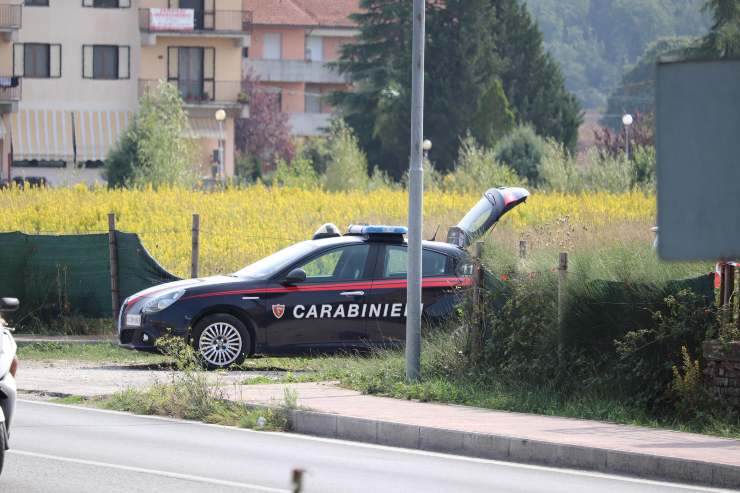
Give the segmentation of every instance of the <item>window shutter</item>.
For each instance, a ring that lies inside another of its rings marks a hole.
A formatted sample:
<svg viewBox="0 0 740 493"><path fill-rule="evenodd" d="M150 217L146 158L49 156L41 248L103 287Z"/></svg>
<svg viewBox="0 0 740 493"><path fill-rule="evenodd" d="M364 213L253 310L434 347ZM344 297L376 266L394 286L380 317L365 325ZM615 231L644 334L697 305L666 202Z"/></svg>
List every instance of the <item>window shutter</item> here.
<svg viewBox="0 0 740 493"><path fill-rule="evenodd" d="M118 49L118 79L130 79L130 46L119 46Z"/></svg>
<svg viewBox="0 0 740 493"><path fill-rule="evenodd" d="M179 50L177 47L168 47L168 66L167 77L168 81L178 80L178 68L179 64L178 60Z"/></svg>
<svg viewBox="0 0 740 493"><path fill-rule="evenodd" d="M203 62L204 80L213 80L215 77L215 48L204 48L204 58Z"/></svg>
<svg viewBox="0 0 740 493"><path fill-rule="evenodd" d="M15 43L13 46L14 51L13 54L13 76L24 76L24 43Z"/></svg>
<svg viewBox="0 0 740 493"><path fill-rule="evenodd" d="M119 8L130 8L131 6L131 0L119 0Z"/></svg>
<svg viewBox="0 0 740 493"><path fill-rule="evenodd" d="M49 63L49 72L51 78L60 78L62 71L62 48L61 44L50 44Z"/></svg>
<svg viewBox="0 0 740 493"><path fill-rule="evenodd" d="M90 79L94 77L94 47L91 45L83 45L83 78Z"/></svg>

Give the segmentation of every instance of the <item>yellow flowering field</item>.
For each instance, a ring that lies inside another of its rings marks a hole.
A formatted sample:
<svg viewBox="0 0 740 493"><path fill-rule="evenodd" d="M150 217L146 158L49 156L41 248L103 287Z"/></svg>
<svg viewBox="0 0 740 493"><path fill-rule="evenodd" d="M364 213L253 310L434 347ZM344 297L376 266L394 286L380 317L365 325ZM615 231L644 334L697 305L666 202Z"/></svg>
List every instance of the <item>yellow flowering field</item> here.
<svg viewBox="0 0 740 493"><path fill-rule="evenodd" d="M272 188L257 185L214 192L201 192L175 188L155 190L109 190L105 188L88 189L85 185L69 188L20 190L13 188L0 191L0 230L48 234L107 232L107 213L116 213L119 230L138 233L154 257L167 269L180 276L188 275L190 260L191 217L194 212L201 215L201 274L230 272L296 241L306 239L324 222L333 222L343 229L351 223L407 224L407 193L401 190L357 191L342 193L284 188ZM616 224L633 225L642 232L655 220L655 197L636 192L624 194L596 193L576 196L534 193L527 202L505 217L500 227L506 230L505 236L516 235L525 237L535 231L546 231L550 227L564 224L590 231L606 231ZM481 196L479 192L461 196L449 193L427 192L424 199L425 235L430 238L439 225L439 238L443 238L448 227L455 224Z"/></svg>

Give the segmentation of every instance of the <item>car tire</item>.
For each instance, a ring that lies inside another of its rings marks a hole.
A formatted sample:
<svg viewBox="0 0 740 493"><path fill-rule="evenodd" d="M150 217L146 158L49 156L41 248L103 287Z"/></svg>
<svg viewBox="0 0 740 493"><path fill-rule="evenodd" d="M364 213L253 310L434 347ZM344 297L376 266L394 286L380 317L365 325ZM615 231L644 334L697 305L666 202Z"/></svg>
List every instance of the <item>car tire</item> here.
<svg viewBox="0 0 740 493"><path fill-rule="evenodd" d="M241 320L229 314L214 314L203 318L194 326L192 342L195 349L202 359L203 365L210 370L225 368L242 363L251 350L251 339L249 331Z"/></svg>
<svg viewBox="0 0 740 493"><path fill-rule="evenodd" d="M2 472L4 461L5 453L7 446L7 431L5 422L0 422L0 475Z"/></svg>

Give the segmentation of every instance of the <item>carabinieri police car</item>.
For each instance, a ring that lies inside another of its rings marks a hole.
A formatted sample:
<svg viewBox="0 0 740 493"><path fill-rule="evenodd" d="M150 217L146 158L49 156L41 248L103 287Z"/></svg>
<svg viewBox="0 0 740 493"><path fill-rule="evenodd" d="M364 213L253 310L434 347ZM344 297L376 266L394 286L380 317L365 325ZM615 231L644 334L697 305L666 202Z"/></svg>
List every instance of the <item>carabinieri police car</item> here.
<svg viewBox="0 0 740 493"><path fill-rule="evenodd" d="M405 227L361 225L350 226L343 236L334 225L325 225L308 241L297 243L229 275L178 281L156 286L133 295L124 301L118 321L119 344L130 349L155 350L155 340L166 334L183 337L193 345L209 368L221 368L241 363L250 354L365 347L369 345L402 343L405 337L407 244ZM505 212L525 201L529 194L524 188L491 188L457 226L449 229L447 242L424 241L422 259L423 317L433 323L451 315L462 290L472 284L472 264L464 248L492 227Z"/></svg>

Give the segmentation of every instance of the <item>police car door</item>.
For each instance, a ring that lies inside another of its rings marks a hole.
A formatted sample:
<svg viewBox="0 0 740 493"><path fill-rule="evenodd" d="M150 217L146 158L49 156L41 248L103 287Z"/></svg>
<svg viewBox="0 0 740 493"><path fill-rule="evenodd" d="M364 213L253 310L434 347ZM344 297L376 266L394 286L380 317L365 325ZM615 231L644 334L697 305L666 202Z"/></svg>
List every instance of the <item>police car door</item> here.
<svg viewBox="0 0 740 493"><path fill-rule="evenodd" d="M391 342L401 342L405 340L407 270L407 246L403 244L385 244L379 254L372 292L367 301L368 320L367 324L368 338L372 343ZM450 307L445 306L445 311L439 304L448 298L446 291L451 290L447 278L454 269L453 259L437 251L424 249L422 255L423 287L422 293L423 317L433 316L439 312L448 312Z"/></svg>
<svg viewBox="0 0 740 493"><path fill-rule="evenodd" d="M365 321L361 316L362 306L369 288L372 269L368 268L370 248L365 242L325 250L293 266L289 270L299 268L306 272L305 281L281 289L267 290L266 302L267 316L273 319L267 330L268 344L272 347L327 347L361 343L366 337Z"/></svg>

